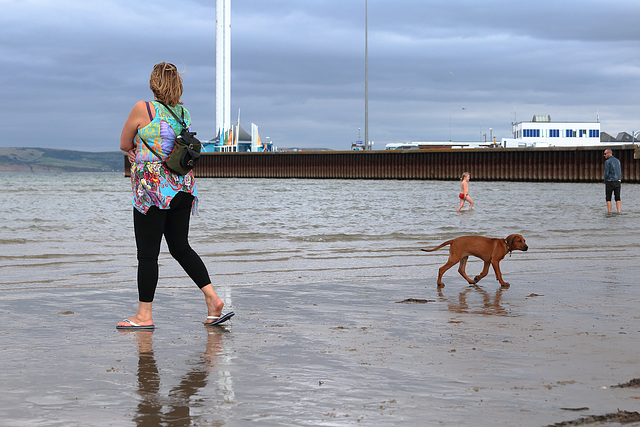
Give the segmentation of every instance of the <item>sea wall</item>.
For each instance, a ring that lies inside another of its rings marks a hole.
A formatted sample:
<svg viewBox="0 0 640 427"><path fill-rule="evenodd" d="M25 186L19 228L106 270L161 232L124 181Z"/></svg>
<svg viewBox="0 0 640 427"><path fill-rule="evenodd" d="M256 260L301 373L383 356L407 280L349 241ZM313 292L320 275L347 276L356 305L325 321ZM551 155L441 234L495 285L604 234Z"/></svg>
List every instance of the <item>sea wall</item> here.
<svg viewBox="0 0 640 427"><path fill-rule="evenodd" d="M287 152L261 153L203 153L195 171L196 177L219 178L296 178L319 179L391 179L446 180L458 179L463 171L469 171L475 180L537 181L544 182L602 182L604 166L604 147L502 148L455 149L446 148L422 150L370 151L366 152L350 151ZM637 145L610 145L614 155L622 162L623 182L640 183L640 156ZM129 164L125 155L125 175L129 176Z"/></svg>

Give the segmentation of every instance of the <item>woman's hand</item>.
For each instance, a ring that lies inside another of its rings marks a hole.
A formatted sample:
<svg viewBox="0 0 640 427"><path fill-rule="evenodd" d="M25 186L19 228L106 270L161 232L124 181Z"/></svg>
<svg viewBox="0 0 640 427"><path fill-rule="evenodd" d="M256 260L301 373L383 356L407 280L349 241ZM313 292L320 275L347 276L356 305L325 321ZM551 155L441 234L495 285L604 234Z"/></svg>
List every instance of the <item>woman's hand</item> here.
<svg viewBox="0 0 640 427"><path fill-rule="evenodd" d="M129 159L129 163L132 164L136 161L136 151L135 147L127 151L128 159Z"/></svg>

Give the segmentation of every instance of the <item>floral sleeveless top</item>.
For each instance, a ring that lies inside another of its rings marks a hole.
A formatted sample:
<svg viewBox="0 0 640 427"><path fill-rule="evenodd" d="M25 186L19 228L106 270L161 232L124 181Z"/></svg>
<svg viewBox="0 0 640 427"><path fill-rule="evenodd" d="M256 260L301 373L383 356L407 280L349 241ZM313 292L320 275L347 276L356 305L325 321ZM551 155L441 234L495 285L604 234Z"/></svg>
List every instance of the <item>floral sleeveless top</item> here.
<svg viewBox="0 0 640 427"><path fill-rule="evenodd" d="M183 129L177 120L157 101L147 103L148 114L151 119L151 105L155 107L156 115L149 124L139 129L134 139L136 146L136 160L131 166L131 178L133 193L133 206L145 215L151 206L156 206L161 209L169 209L170 202L178 192L183 191L193 195L192 215L198 215L198 203L197 192L192 171L183 176L175 174L165 166L161 159L157 158L140 139L142 137L153 150L165 158L174 149L176 133ZM189 111L184 108L184 120L189 128L191 123ZM182 106L171 107L178 117L182 117Z"/></svg>

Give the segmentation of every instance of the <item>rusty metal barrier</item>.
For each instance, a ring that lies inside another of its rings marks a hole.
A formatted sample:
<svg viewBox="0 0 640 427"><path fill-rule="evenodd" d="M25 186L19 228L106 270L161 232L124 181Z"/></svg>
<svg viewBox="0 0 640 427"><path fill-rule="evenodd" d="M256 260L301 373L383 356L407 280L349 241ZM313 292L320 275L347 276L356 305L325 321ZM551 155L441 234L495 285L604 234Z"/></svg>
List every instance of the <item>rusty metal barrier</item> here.
<svg viewBox="0 0 640 427"><path fill-rule="evenodd" d="M387 179L446 180L459 179L462 172L469 171L475 180L498 181L583 182L599 182L603 180L604 160L603 154L604 148L611 148L615 157L621 161L623 182L640 183L640 166L636 160L640 155L636 145L619 145L606 147L536 148L507 148L449 149L375 151L362 152L354 151L277 152L271 153L203 153L195 171L196 178L296 178L319 179ZM130 174L128 159L124 156L125 176Z"/></svg>

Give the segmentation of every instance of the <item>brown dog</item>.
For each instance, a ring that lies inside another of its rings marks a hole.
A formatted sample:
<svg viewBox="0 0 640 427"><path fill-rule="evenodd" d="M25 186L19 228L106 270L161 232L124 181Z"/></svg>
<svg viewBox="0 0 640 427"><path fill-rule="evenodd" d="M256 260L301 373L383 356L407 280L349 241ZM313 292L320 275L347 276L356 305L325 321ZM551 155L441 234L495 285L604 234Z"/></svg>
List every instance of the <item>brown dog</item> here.
<svg viewBox="0 0 640 427"><path fill-rule="evenodd" d="M504 258L506 254L516 250L527 251L528 247L523 236L516 234L511 234L505 239L480 236L463 236L445 242L433 249L421 249L424 251L431 252L439 249L447 245L451 245L449 251L449 258L446 264L440 268L437 283L439 288L445 286L442 280L443 274L456 263L460 263L458 271L471 285L476 283L488 274L489 266L493 266L496 278L500 283L502 287L509 287L509 283L504 281L499 267L499 262ZM481 273L472 280L466 274L465 269L468 258L471 255L480 258L484 261L484 267Z"/></svg>

